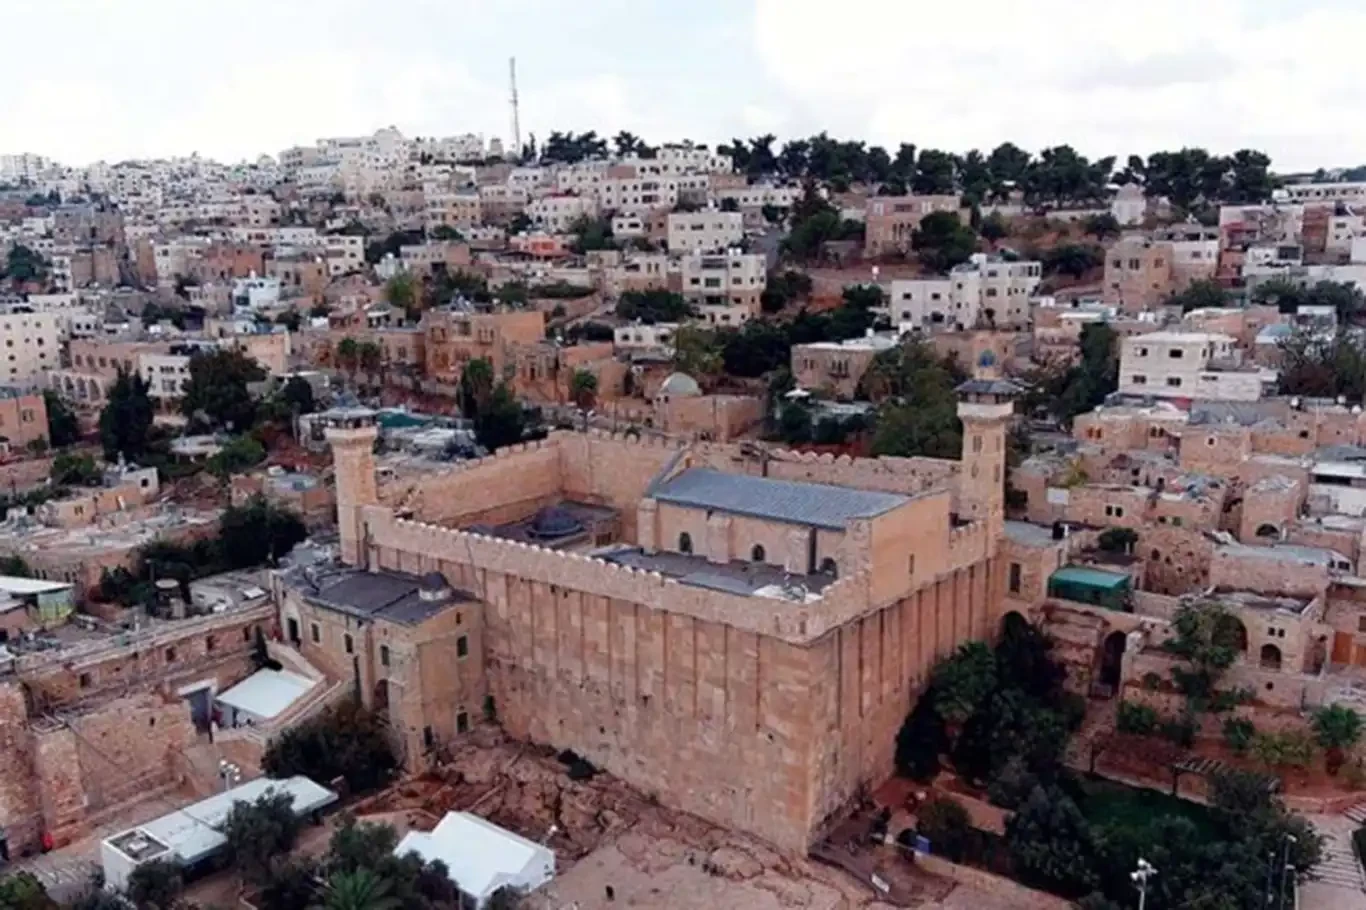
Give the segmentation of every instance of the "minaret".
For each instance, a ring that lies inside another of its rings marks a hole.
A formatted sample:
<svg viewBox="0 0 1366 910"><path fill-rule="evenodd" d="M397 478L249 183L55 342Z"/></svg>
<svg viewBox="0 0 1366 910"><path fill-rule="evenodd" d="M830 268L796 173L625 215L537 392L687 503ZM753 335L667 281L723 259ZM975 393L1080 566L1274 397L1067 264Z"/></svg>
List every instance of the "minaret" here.
<svg viewBox="0 0 1366 910"><path fill-rule="evenodd" d="M956 388L959 399L957 412L963 424L961 467L959 479L959 514L964 520L985 522L987 526L988 553L994 555L998 541L1004 532L1004 494L1006 463L1006 439L1014 412L1014 399L1023 390L1014 383L1001 377L994 352L983 351L974 369L974 377Z"/></svg>
<svg viewBox="0 0 1366 910"><path fill-rule="evenodd" d="M378 503L375 473L374 444L378 436L375 411L364 408L336 408L321 415L326 425L326 437L332 448L342 560L348 565L359 566L365 563L365 532L362 516L362 507Z"/></svg>

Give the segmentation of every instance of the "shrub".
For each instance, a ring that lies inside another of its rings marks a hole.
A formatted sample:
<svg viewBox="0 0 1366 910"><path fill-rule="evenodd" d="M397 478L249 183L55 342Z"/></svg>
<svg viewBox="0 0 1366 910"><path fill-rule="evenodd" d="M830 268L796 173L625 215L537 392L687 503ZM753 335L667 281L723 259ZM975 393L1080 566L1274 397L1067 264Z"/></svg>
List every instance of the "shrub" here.
<svg viewBox="0 0 1366 910"><path fill-rule="evenodd" d="M1160 689L1162 683L1162 679L1161 675L1152 671L1148 671L1142 678L1142 684L1145 690L1150 691L1156 691Z"/></svg>
<svg viewBox="0 0 1366 910"><path fill-rule="evenodd" d="M1133 702L1123 701L1118 707L1116 726L1119 732L1132 734L1149 735L1159 727L1160 719L1155 709L1149 706Z"/></svg>
<svg viewBox="0 0 1366 910"><path fill-rule="evenodd" d="M1019 807L1038 784L1038 780L1028 769L1023 759L1018 756L1012 756L992 779L989 784L987 793L988 799L992 804L1004 809L1013 810Z"/></svg>
<svg viewBox="0 0 1366 910"><path fill-rule="evenodd" d="M1237 754L1242 755L1247 752L1257 732L1254 724L1250 720L1243 718L1228 718L1223 725L1222 732L1225 743Z"/></svg>
<svg viewBox="0 0 1366 910"><path fill-rule="evenodd" d="M1187 715L1162 721L1161 732L1164 737L1184 748L1189 748L1193 745L1198 728L1198 725L1192 717Z"/></svg>
<svg viewBox="0 0 1366 910"><path fill-rule="evenodd" d="M950 798L940 797L931 800L920 807L917 813L917 832L930 841L931 852L956 862L963 858L973 831L968 813L961 804Z"/></svg>

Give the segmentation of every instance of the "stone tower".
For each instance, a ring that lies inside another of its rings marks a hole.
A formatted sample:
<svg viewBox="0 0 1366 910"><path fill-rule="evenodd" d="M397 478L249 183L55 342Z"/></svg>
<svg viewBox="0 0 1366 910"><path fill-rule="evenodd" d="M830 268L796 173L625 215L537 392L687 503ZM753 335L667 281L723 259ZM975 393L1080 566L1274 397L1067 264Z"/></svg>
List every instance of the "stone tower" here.
<svg viewBox="0 0 1366 910"><path fill-rule="evenodd" d="M362 516L362 507L378 503L375 475L374 444L378 436L374 411L363 408L339 408L322 415L326 425L326 437L332 448L342 560L348 565L356 566L364 564L365 531Z"/></svg>
<svg viewBox="0 0 1366 910"><path fill-rule="evenodd" d="M959 481L959 514L964 520L986 522L988 537L988 555L994 555L998 541L1004 532L1004 497L1007 437L1014 412L1014 400L1021 390L1016 384L1001 377L995 356L990 350L982 352L974 369L974 377L958 387L959 402L957 412L963 423L962 466Z"/></svg>

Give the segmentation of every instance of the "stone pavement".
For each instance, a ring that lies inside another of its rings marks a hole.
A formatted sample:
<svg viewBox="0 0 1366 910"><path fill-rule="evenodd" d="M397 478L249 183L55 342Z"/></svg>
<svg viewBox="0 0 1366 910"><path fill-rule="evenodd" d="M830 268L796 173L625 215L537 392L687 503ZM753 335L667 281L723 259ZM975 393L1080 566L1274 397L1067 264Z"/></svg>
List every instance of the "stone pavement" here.
<svg viewBox="0 0 1366 910"><path fill-rule="evenodd" d="M14 873L23 871L33 874L44 886L51 897L62 902L73 900L85 891L93 876L100 867L98 855L99 840L88 839L68 846L60 850L23 859L7 867L7 872Z"/></svg>

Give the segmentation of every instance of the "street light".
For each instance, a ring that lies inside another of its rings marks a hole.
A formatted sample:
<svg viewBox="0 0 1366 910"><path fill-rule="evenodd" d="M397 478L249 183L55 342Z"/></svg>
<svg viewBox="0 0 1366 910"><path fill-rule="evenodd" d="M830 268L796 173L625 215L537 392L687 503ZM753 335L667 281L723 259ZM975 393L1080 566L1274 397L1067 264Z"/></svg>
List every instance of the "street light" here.
<svg viewBox="0 0 1366 910"><path fill-rule="evenodd" d="M1286 901L1286 883L1295 869L1289 862L1289 852L1291 845L1297 843L1297 838L1290 834L1286 834L1283 843L1281 870L1281 884L1278 905L1283 908Z"/></svg>
<svg viewBox="0 0 1366 910"><path fill-rule="evenodd" d="M1139 858L1136 870L1131 873L1131 878L1135 883L1140 892L1139 910L1144 910L1146 901L1146 892L1149 878L1157 874L1157 870L1143 858Z"/></svg>
<svg viewBox="0 0 1366 910"><path fill-rule="evenodd" d="M226 791L241 783L242 775L240 767L235 764L222 758L219 763L219 776L223 783L223 789Z"/></svg>

